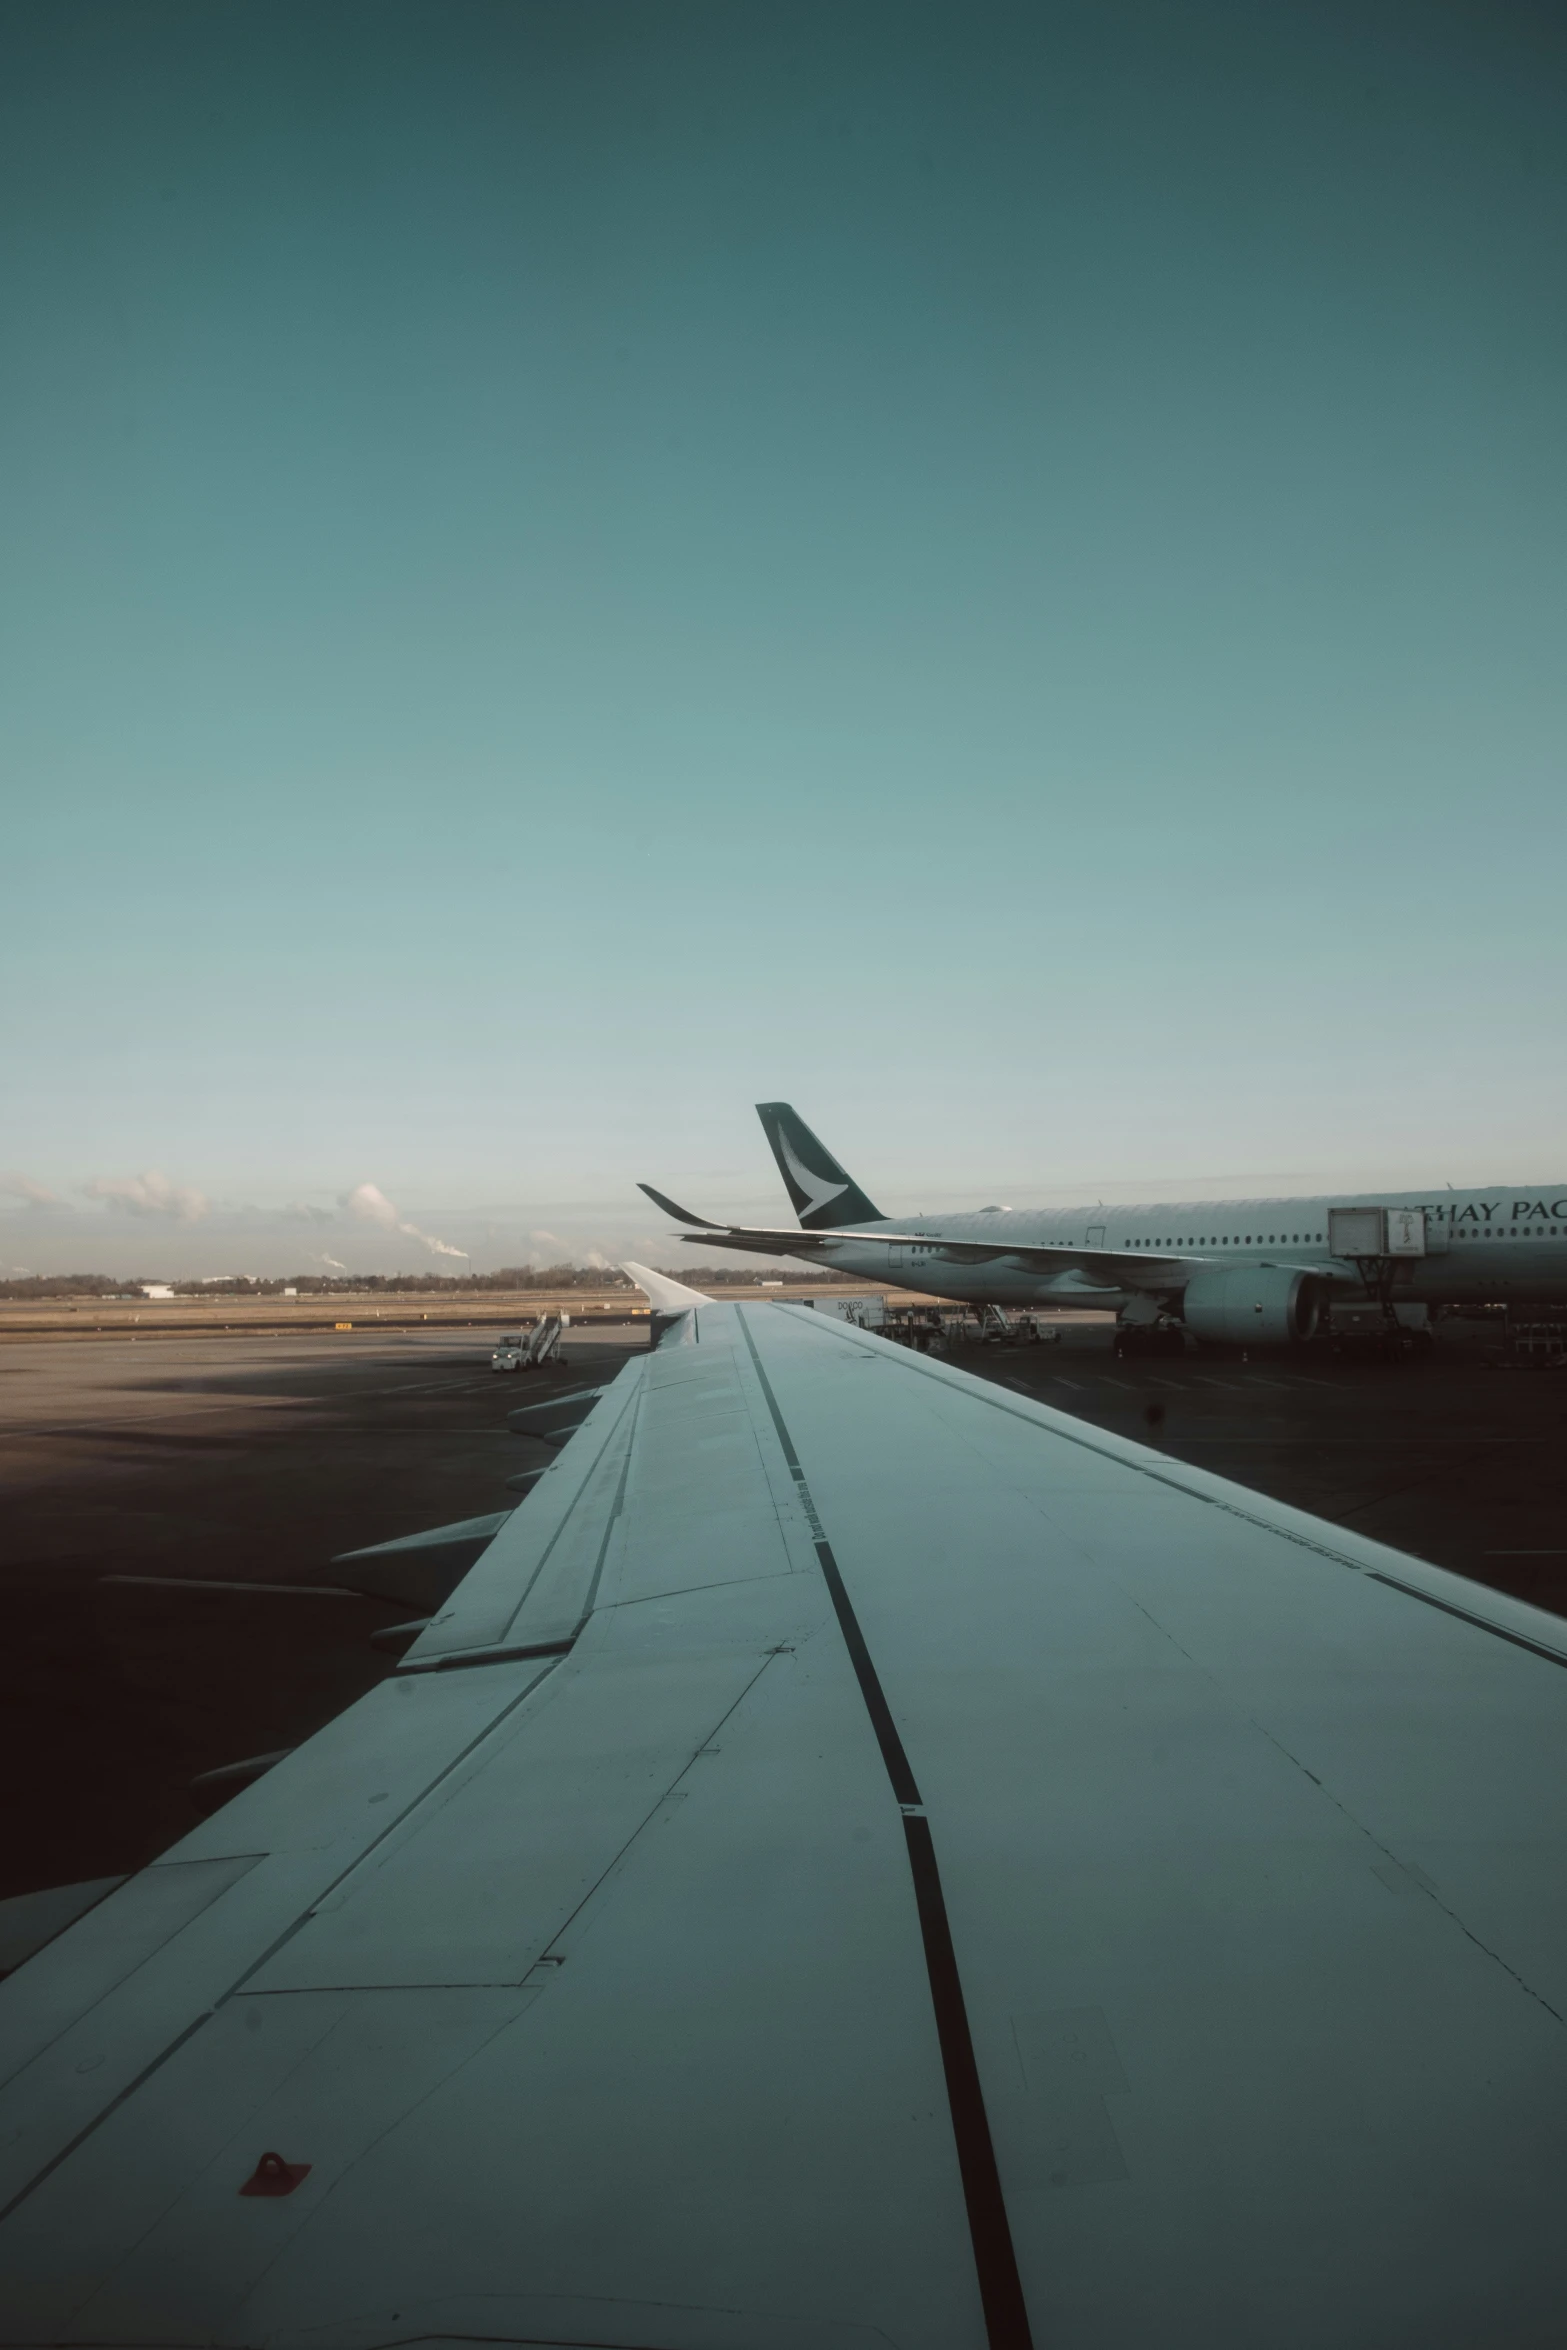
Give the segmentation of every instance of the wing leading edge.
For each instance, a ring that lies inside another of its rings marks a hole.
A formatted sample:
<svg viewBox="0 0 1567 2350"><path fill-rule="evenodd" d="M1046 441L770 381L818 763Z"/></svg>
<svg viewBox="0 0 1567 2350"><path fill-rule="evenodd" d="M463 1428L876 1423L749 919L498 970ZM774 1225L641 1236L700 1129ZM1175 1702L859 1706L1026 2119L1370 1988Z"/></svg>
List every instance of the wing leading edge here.
<svg viewBox="0 0 1567 2350"><path fill-rule="evenodd" d="M1556 2216L1567 2180L1565 1630L1553 1619L802 1309L698 1304L614 1383L405 1659L402 1670L0 1985L0 2341L313 2343L323 2350L459 2337L708 2350L1007 2344L1554 2342L1567 2263ZM267 2151L301 2174L287 2194L242 2194Z"/></svg>

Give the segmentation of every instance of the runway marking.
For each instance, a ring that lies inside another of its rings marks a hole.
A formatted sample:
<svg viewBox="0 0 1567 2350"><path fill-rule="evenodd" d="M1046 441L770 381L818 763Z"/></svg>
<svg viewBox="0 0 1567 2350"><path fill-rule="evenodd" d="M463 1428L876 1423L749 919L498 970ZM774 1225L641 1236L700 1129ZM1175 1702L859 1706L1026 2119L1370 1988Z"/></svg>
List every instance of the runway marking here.
<svg viewBox="0 0 1567 2350"><path fill-rule="evenodd" d="M0 1429L0 1436L106 1436L117 1429L145 1429L158 1423L208 1417L216 1412L284 1412L323 1404L377 1403L387 1396L476 1396L489 1393L496 1371L484 1379L419 1379L403 1386L315 1386L292 1396L266 1396L248 1388L223 1396L214 1396L208 1386L165 1394L142 1410L119 1409L111 1420L97 1412L88 1419L55 1419L40 1426L21 1418Z"/></svg>
<svg viewBox="0 0 1567 2350"><path fill-rule="evenodd" d="M163 1444L174 1448L198 1446L219 1449L245 1441L242 1431L229 1435L183 1436L171 1429L89 1423L47 1428L0 1431L0 1436L39 1438L90 1438L94 1441ZM381 1441L386 1437L480 1435L513 1437L516 1433L504 1424L460 1425L415 1424L403 1426L328 1428L311 1431L312 1437L333 1442L364 1440ZM281 1446L292 1441L287 1437L278 1440Z"/></svg>
<svg viewBox="0 0 1567 2350"><path fill-rule="evenodd" d="M249 1409L272 1407L281 1410L296 1398L245 1397L189 1407L182 1411L154 1408L142 1413L125 1413L113 1421L97 1416L73 1422L39 1425L21 1422L0 1430L0 1438L27 1439L40 1436L114 1433L117 1429L130 1430L155 1427L161 1422L175 1422Z"/></svg>
<svg viewBox="0 0 1567 2350"><path fill-rule="evenodd" d="M496 1375L492 1373L488 1379L448 1381L437 1383L418 1383L406 1386L367 1391L361 1390L347 1392L358 1397L381 1397L400 1394L437 1393L468 1393L486 1391Z"/></svg>
<svg viewBox="0 0 1567 2350"><path fill-rule="evenodd" d="M274 1413L326 1404L347 1405L420 1390L395 1388L374 1391L339 1389L288 1395L243 1393L217 1398L204 1391L200 1400L166 1396L142 1411L121 1409L112 1419L97 1413L74 1422L52 1422L40 1425L21 1420L0 1428L0 1440L79 1435L109 1436L119 1432L154 1430L162 1424L177 1425L193 1418L260 1411ZM488 1392L489 1381L440 1383L448 1394ZM446 1432L464 1432L445 1423ZM430 1423L432 1432L440 1424Z"/></svg>

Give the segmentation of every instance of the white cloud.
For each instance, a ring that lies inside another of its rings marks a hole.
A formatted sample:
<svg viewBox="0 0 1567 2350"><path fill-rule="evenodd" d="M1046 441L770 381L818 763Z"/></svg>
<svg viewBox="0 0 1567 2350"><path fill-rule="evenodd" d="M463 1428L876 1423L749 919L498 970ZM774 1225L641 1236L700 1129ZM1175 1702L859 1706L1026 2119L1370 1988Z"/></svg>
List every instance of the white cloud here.
<svg viewBox="0 0 1567 2350"><path fill-rule="evenodd" d="M388 1231L416 1240L433 1254L468 1261L466 1252L425 1232L412 1222L401 1217L396 1207L376 1185L366 1182L341 1198L339 1204L352 1215Z"/></svg>
<svg viewBox="0 0 1567 2350"><path fill-rule="evenodd" d="M313 1261L331 1270L347 1273L348 1267L339 1260L323 1253L318 1253L313 1257Z"/></svg>
<svg viewBox="0 0 1567 2350"><path fill-rule="evenodd" d="M193 1187L175 1185L158 1170L148 1170L140 1175L122 1179L96 1178L84 1187L86 1196L123 1207L138 1215L167 1216L186 1221L198 1220L208 1213L209 1203L205 1195Z"/></svg>
<svg viewBox="0 0 1567 2350"><path fill-rule="evenodd" d="M0 1171L0 1193L23 1201L28 1207L40 1209L64 1204L57 1194L18 1171Z"/></svg>
<svg viewBox="0 0 1567 2350"><path fill-rule="evenodd" d="M281 1210L281 1214L286 1220L319 1224L335 1221L335 1211L312 1203L295 1201L288 1204Z"/></svg>

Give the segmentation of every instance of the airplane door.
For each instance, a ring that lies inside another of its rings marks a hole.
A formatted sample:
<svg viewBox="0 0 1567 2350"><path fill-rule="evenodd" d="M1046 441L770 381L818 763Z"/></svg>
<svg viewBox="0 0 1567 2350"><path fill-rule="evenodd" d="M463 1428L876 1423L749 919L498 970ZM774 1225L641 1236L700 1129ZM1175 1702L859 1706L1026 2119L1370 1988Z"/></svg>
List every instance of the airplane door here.
<svg viewBox="0 0 1567 2350"><path fill-rule="evenodd" d="M1105 1245L1106 1226L1102 1225L1089 1226L1086 1237L1086 1246L1091 1249L1103 1249Z"/></svg>
<svg viewBox="0 0 1567 2350"><path fill-rule="evenodd" d="M889 1245L888 1256L888 1269L899 1271L904 1269L906 1261L906 1248L902 1245Z"/></svg>

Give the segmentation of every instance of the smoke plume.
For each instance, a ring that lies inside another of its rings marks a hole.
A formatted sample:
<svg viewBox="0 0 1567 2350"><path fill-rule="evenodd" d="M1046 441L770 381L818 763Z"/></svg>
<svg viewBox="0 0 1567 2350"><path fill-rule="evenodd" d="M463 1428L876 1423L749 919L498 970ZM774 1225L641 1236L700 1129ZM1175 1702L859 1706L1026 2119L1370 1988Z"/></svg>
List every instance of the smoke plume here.
<svg viewBox="0 0 1567 2350"><path fill-rule="evenodd" d="M412 1222L401 1217L396 1207L376 1185L366 1182L341 1198L340 1203L350 1214L383 1229L417 1241L434 1255L467 1260L468 1253L425 1232Z"/></svg>

